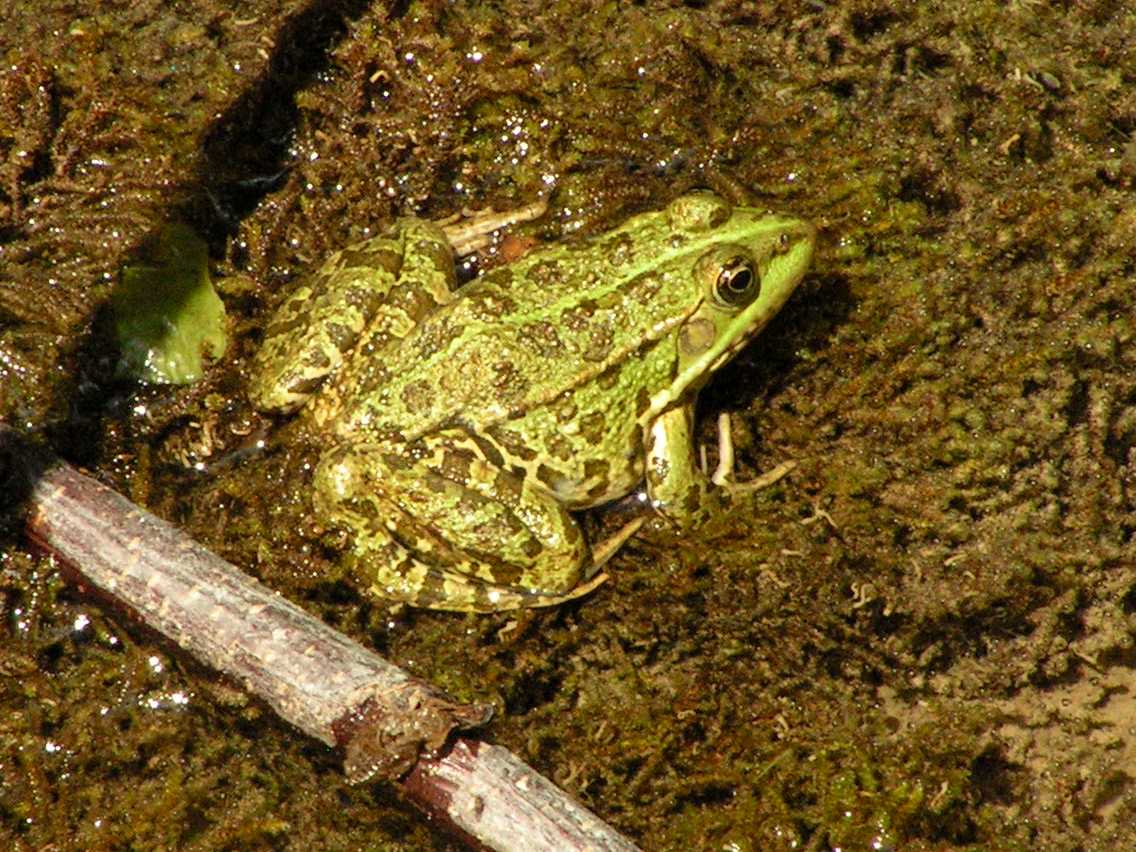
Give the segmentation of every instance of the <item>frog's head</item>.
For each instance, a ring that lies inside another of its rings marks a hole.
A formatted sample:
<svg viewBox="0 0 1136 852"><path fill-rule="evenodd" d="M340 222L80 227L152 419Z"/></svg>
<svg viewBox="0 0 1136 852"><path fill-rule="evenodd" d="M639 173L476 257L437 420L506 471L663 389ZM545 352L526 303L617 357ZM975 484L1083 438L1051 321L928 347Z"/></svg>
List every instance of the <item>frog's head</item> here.
<svg viewBox="0 0 1136 852"><path fill-rule="evenodd" d="M677 330L677 368L673 382L656 403L672 401L697 388L730 359L775 316L805 274L813 256L816 230L810 223L748 207L734 207L720 197L707 193L695 193L675 199L666 210L671 230L687 233L693 243L702 243L691 270L697 292L697 306Z"/></svg>

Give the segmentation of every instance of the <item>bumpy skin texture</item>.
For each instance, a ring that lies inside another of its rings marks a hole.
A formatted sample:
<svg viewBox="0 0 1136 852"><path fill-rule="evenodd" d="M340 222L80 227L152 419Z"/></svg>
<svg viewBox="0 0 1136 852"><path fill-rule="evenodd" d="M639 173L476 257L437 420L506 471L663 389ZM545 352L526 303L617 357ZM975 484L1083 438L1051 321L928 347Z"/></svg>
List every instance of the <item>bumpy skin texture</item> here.
<svg viewBox="0 0 1136 852"><path fill-rule="evenodd" d="M419 220L401 220L389 233L339 252L283 303L268 328L249 392L254 404L265 410L287 411L302 407L332 443L314 473L315 506L324 518L351 531L355 540L348 557L377 594L421 607L479 611L555 604L566 599L592 566L591 552L569 510L597 505L629 493L645 476L653 507L681 529L704 525L724 506L724 496L695 464L690 427L697 389L772 318L800 281L811 259L815 232L807 223L729 204L714 195L699 193L678 198L662 211L646 213L593 240L542 248L455 291L451 251L440 229Z"/></svg>

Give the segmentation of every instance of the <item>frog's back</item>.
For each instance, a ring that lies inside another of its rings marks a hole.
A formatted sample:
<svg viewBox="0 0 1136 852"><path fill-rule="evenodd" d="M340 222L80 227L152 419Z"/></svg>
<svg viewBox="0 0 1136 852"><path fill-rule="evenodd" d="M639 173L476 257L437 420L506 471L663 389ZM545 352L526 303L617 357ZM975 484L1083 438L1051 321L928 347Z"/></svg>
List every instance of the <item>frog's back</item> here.
<svg viewBox="0 0 1136 852"><path fill-rule="evenodd" d="M370 392L343 394L354 402L338 425L341 433L364 431L414 437L452 423L481 431L500 422L521 418L596 381L614 382L614 375L627 367L639 373L669 371L663 352L651 353L658 341L682 319L674 304L688 302L686 277L651 265L627 264L629 249L612 244L612 236L563 251L539 253L520 262L493 271L465 287L457 299L425 319L384 361L381 381L374 382Z"/></svg>

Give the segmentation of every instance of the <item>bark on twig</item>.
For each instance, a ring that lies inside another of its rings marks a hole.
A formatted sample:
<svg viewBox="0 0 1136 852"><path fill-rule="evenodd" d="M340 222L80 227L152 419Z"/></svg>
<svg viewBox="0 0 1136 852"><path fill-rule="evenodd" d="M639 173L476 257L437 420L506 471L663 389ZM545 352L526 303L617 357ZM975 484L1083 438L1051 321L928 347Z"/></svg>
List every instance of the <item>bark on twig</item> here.
<svg viewBox="0 0 1136 852"><path fill-rule="evenodd" d="M11 429L0 425L0 480L22 497L28 508L27 535L71 565L85 582L122 603L146 623L207 664L240 682L298 728L344 752L346 777L355 782L378 776L396 780L414 768L400 783L410 800L474 840L495 849L635 849L627 840L503 748L460 737L446 749L451 732L484 724L492 713L489 705L462 705L319 621L185 536L178 529L130 503L125 498L65 464L49 460Z"/></svg>

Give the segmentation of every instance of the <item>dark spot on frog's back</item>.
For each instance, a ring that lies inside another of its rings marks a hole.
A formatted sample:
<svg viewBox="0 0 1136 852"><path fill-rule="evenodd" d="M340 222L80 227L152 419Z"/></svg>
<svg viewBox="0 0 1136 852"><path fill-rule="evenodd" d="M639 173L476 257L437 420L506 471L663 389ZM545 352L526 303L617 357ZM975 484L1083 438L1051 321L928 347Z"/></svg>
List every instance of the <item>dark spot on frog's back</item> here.
<svg viewBox="0 0 1136 852"><path fill-rule="evenodd" d="M491 439L509 455L523 461L531 461L536 457L536 453L533 449L525 440L524 436L510 429L500 426L493 426L488 429L487 433Z"/></svg>
<svg viewBox="0 0 1136 852"><path fill-rule="evenodd" d="M428 411L430 405L436 394L435 388L424 380L417 380L406 385L402 390L401 399L406 407L407 411L413 414L422 413Z"/></svg>
<svg viewBox="0 0 1136 852"><path fill-rule="evenodd" d="M499 398L504 402L514 404L522 400L528 389L528 383L512 361L499 361L492 365L493 375L493 386L497 389ZM517 411L518 415L523 412Z"/></svg>
<svg viewBox="0 0 1136 852"><path fill-rule="evenodd" d="M391 306L401 309L407 316L418 322L439 305L426 288L404 284L398 284L391 288L389 294L382 301Z"/></svg>
<svg viewBox="0 0 1136 852"><path fill-rule="evenodd" d="M475 516L480 515L484 512L490 501L484 496L468 489L463 489L457 501L456 505L459 511L468 516Z"/></svg>
<svg viewBox="0 0 1136 852"><path fill-rule="evenodd" d="M495 477L494 481L496 490L498 494L507 496L515 500L519 500L522 495L522 480L508 472L503 471L499 471Z"/></svg>
<svg viewBox="0 0 1136 852"><path fill-rule="evenodd" d="M664 284L663 278L655 272L648 272L628 279L619 286L624 298L629 301L633 301L643 305L647 305L654 301Z"/></svg>
<svg viewBox="0 0 1136 852"><path fill-rule="evenodd" d="M476 434L471 434L470 437L477 446L485 460L495 467L500 468L504 467L505 463L504 456L492 442ZM523 479L523 471L521 475Z"/></svg>
<svg viewBox="0 0 1136 852"><path fill-rule="evenodd" d="M393 381L393 376L390 370L377 359L373 358L366 363L366 369L359 372L360 380L370 387L388 386Z"/></svg>
<svg viewBox="0 0 1136 852"><path fill-rule="evenodd" d="M580 419L579 423L580 429L580 435L591 444L597 445L602 441L606 422L604 413L597 411L586 415Z"/></svg>
<svg viewBox="0 0 1136 852"><path fill-rule="evenodd" d="M596 362L603 362L612 351L614 340L614 332L609 325L596 324L592 326L587 345L581 354L585 360Z"/></svg>
<svg viewBox="0 0 1136 852"><path fill-rule="evenodd" d="M545 321L538 321L525 324L519 328L519 341L536 354L548 358L563 355L565 349L564 345L552 323Z"/></svg>
<svg viewBox="0 0 1136 852"><path fill-rule="evenodd" d="M383 300L383 295L381 290L369 286L362 280L344 290L343 300L349 306L356 309L364 316L370 316Z"/></svg>
<svg viewBox="0 0 1136 852"><path fill-rule="evenodd" d="M417 355L424 360L442 351L454 340L461 336L464 330L464 325L452 323L445 319L441 319L422 326L417 343Z"/></svg>
<svg viewBox="0 0 1136 852"><path fill-rule="evenodd" d="M329 343L339 352L344 352L353 347L359 336L358 330L337 322L328 322L323 325Z"/></svg>
<svg viewBox="0 0 1136 852"><path fill-rule="evenodd" d="M464 482L469 480L471 476L471 467L473 459L469 452L450 449L443 452L439 473L445 478L454 482Z"/></svg>
<svg viewBox="0 0 1136 852"><path fill-rule="evenodd" d="M564 309L560 315L560 325L565 328L575 333L581 333L587 329L598 307L595 301L585 298L573 306Z"/></svg>
<svg viewBox="0 0 1136 852"><path fill-rule="evenodd" d="M612 266L626 266L634 262L636 243L627 233L619 232L608 238L603 245L603 255Z"/></svg>
<svg viewBox="0 0 1136 852"><path fill-rule="evenodd" d="M516 302L510 297L499 292L496 288L483 286L479 286L470 290L465 297L465 309L476 319L488 322L513 313L517 310Z"/></svg>
<svg viewBox="0 0 1136 852"><path fill-rule="evenodd" d="M412 469L413 463L410 458L409 452L386 452L382 457L385 464L390 470L397 471L408 471Z"/></svg>
<svg viewBox="0 0 1136 852"><path fill-rule="evenodd" d="M363 245L348 248L342 251L336 259L335 267L342 269L349 268L382 269L394 276L398 275L402 266L402 255L386 246L373 246L365 242Z"/></svg>
<svg viewBox="0 0 1136 852"><path fill-rule="evenodd" d="M535 264L529 269L527 278L543 286L550 286L562 283L563 279L563 271L559 263L554 260L544 260Z"/></svg>
<svg viewBox="0 0 1136 852"><path fill-rule="evenodd" d="M562 435L558 433L551 436L546 443L546 448L549 455L561 461L565 462L571 459L574 453L574 448L569 440Z"/></svg>
<svg viewBox="0 0 1136 852"><path fill-rule="evenodd" d="M553 411L556 419L559 424L564 424L572 420L576 416L578 409L576 404L568 393L565 393L553 403Z"/></svg>

